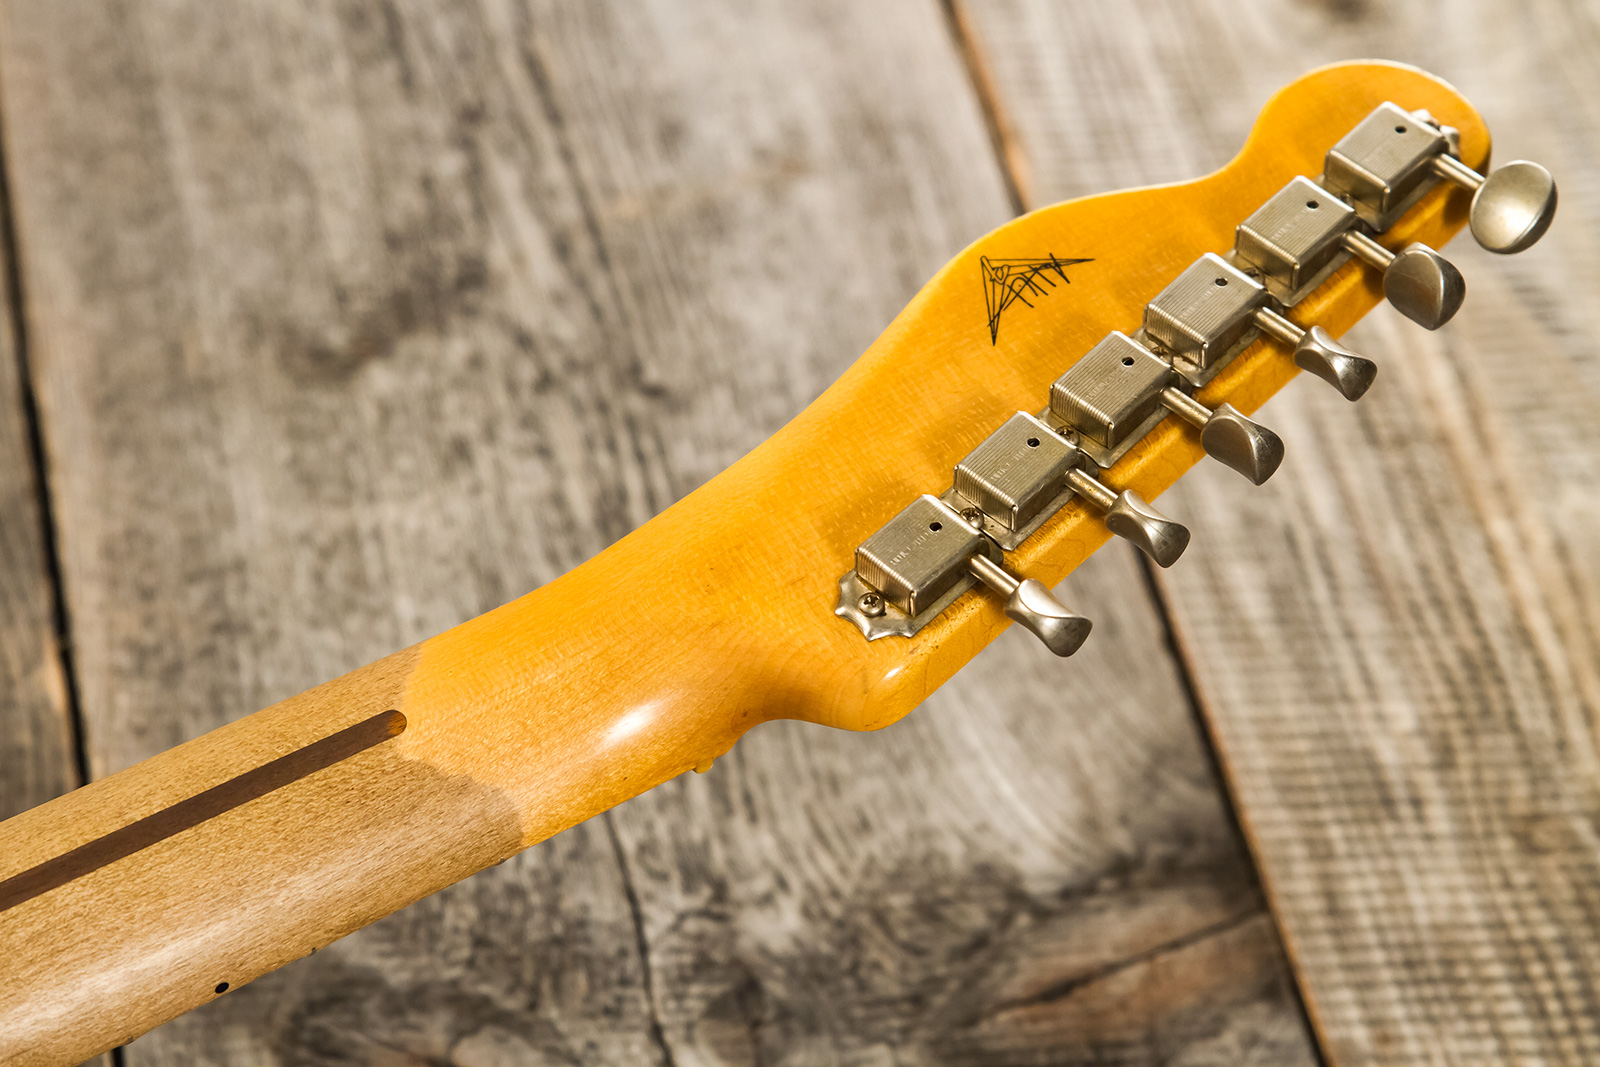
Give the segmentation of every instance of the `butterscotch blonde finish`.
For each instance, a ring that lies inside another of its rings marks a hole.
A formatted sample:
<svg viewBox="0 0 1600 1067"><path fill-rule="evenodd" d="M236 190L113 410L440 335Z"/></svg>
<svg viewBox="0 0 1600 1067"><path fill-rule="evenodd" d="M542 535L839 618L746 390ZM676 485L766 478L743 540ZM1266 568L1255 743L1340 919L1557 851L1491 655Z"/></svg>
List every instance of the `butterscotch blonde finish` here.
<svg viewBox="0 0 1600 1067"><path fill-rule="evenodd" d="M1012 412L1042 407L1050 381L1111 329L1135 330L1145 302L1202 252L1229 249L1234 225L1295 174L1317 175L1325 150L1382 100L1427 110L1460 130L1463 160L1481 167L1490 143L1478 114L1450 87L1410 67L1347 63L1308 74L1271 100L1241 154L1223 170L1192 183L1093 197L1037 211L984 237L945 266L842 379L771 440L686 499L564 578L453 630L0 824L0 881L390 709L405 717L401 734L0 912L0 1063L76 1063L281 965L726 751L753 724L785 716L855 730L880 728L908 713L1007 625L994 597L971 592L915 638L868 641L833 612L839 579L862 541L917 494L944 490L954 464ZM1008 309L992 345L978 259L1050 256L1087 259L1050 298ZM1053 585L1108 537L1095 514L1070 504L1010 557L1019 571ZM1169 418L1104 478L1155 498L1202 456L1195 434ZM1297 374L1284 346L1258 343L1199 395L1250 412ZM1351 263L1295 311L1294 318L1341 333L1382 297L1376 275ZM1382 240L1442 244L1466 222L1467 193L1439 187Z"/></svg>

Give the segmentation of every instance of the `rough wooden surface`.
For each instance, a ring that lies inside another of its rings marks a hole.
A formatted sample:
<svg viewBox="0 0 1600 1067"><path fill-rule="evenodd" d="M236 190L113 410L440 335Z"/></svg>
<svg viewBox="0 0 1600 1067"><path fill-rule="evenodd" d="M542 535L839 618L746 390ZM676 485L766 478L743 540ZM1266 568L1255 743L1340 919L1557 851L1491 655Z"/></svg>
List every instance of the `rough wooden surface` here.
<svg viewBox="0 0 1600 1067"><path fill-rule="evenodd" d="M1600 638L1597 626L1600 487L1600 375L1591 354L1600 316L1593 300L1600 199L1596 183L1600 24L1593 6L1540 0L1524 4L1072 4L975 1L965 9L989 60L1027 192L1041 203L1117 184L1172 180L1222 164L1235 150L1261 95L1305 66L1358 54L1412 61L1454 82L1486 114L1501 161L1525 156L1548 164L1561 184L1561 215L1546 242L1518 258L1496 259L1462 238L1448 250L1468 278L1467 304L1453 323L1431 336L1392 313L1370 316L1348 339L1383 365L1373 392L1353 408L1313 381L1284 393L1262 412L1289 446L1285 467L1266 488L1250 489L1222 470L1198 471L1165 500L1194 524L1195 546L1161 582L1328 1057L1335 1064L1580 1063L1600 1058L1600 844L1596 837Z"/></svg>
<svg viewBox="0 0 1600 1067"><path fill-rule="evenodd" d="M48 554L36 445L25 385L26 369L19 357L17 327L10 283L11 248L0 244L0 279L6 279L5 295L0 298L0 820L47 801L81 784L75 749L77 727L58 633L54 581ZM96 1057L91 1063L98 1067L108 1065L108 1057Z"/></svg>
<svg viewBox="0 0 1600 1067"><path fill-rule="evenodd" d="M0 39L6 139L91 767L100 775L492 606L582 560L765 438L846 366L935 267L1010 212L1003 180L945 13L934 4L723 5L679 2L637 6L592 3L221 8L201 3L9 3ZM902 726L863 738L788 723L761 728L708 774L675 782L156 1032L126 1049L128 1063L1307 1062L1311 1055L1282 960L1137 567L1125 553L1104 553L1069 584L1097 621L1096 642L1065 668L1013 633Z"/></svg>
<svg viewBox="0 0 1600 1067"><path fill-rule="evenodd" d="M45 801L78 785L73 748L74 728L56 630L52 581L44 539L46 533L22 375L24 371L15 346L16 331L8 288L0 300L0 820ZM9 274L9 249L0 246L0 280Z"/></svg>

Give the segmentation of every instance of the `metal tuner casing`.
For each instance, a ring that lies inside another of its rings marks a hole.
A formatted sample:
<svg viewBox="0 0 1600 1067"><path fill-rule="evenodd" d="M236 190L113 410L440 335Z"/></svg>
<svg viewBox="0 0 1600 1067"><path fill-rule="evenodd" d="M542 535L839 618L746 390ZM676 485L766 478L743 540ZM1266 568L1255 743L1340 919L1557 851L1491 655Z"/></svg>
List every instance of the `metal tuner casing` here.
<svg viewBox="0 0 1600 1067"><path fill-rule="evenodd" d="M987 532L1005 548L1015 548L1072 495L1067 483L1068 472L1083 463L1082 454L1039 418L1019 411L955 466L953 482L959 506L975 508Z"/></svg>

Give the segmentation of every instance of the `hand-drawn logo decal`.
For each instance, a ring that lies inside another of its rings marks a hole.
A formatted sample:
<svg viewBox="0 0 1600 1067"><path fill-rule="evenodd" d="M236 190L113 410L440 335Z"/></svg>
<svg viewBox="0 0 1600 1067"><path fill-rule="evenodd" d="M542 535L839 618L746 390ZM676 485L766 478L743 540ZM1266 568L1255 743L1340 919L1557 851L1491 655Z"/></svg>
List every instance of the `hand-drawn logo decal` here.
<svg viewBox="0 0 1600 1067"><path fill-rule="evenodd" d="M1059 277L1061 282L1071 284L1064 268L1093 261L1089 259L1061 259L1052 254L1042 259L980 257L980 266L984 284L991 344L997 343L1001 314L1017 300L1032 308L1029 296L1042 297L1057 285L1051 273Z"/></svg>

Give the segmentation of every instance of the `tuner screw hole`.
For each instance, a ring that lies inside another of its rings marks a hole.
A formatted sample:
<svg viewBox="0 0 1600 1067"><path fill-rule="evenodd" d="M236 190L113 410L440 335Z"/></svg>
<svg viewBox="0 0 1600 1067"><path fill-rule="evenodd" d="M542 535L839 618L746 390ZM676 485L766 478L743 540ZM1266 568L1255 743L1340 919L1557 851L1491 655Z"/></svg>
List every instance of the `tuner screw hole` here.
<svg viewBox="0 0 1600 1067"><path fill-rule="evenodd" d="M1313 199L1306 202L1306 207L1314 210L1320 207L1319 201Z"/></svg>
<svg viewBox="0 0 1600 1067"><path fill-rule="evenodd" d="M1403 134L1407 131L1407 127L1403 125L1398 125L1394 127L1394 131L1398 134Z"/></svg>
<svg viewBox="0 0 1600 1067"><path fill-rule="evenodd" d="M1223 277L1219 277L1215 279L1215 285L1220 286L1227 286L1227 279Z"/></svg>
<svg viewBox="0 0 1600 1067"><path fill-rule="evenodd" d="M931 523L929 527L930 531L937 532L942 529L942 523L936 521Z"/></svg>
<svg viewBox="0 0 1600 1067"><path fill-rule="evenodd" d="M1027 439L1027 443L1029 447L1039 447L1040 442L1037 437Z"/></svg>
<svg viewBox="0 0 1600 1067"><path fill-rule="evenodd" d="M1130 367L1134 365L1135 361L1133 357L1129 356L1130 357L1124 357L1121 361L1124 366Z"/></svg>

